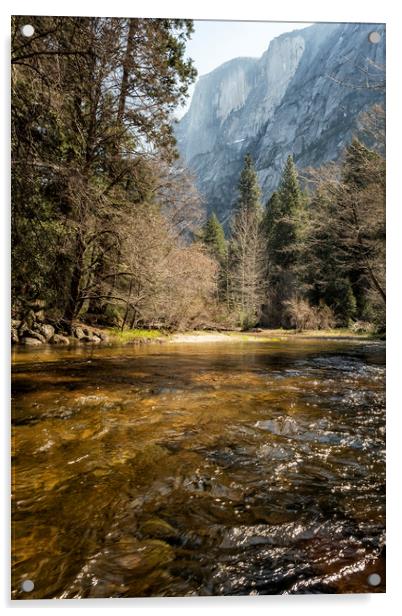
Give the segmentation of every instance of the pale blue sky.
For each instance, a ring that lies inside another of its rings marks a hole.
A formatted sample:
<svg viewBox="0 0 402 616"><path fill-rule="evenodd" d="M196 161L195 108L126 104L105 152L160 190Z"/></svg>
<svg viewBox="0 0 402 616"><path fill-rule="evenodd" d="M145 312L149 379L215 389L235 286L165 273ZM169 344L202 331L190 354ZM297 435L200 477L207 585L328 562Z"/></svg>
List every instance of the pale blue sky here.
<svg viewBox="0 0 402 616"><path fill-rule="evenodd" d="M193 59L199 76L206 74L225 62L233 58L243 56L260 57L267 48L271 40L283 33L298 29L307 27L310 23L272 22L212 21L196 21L194 23L194 32L191 39L187 45L187 55ZM191 96L187 105L183 110L178 110L178 117L182 116L190 105ZM192 86L190 92L192 96L194 86Z"/></svg>

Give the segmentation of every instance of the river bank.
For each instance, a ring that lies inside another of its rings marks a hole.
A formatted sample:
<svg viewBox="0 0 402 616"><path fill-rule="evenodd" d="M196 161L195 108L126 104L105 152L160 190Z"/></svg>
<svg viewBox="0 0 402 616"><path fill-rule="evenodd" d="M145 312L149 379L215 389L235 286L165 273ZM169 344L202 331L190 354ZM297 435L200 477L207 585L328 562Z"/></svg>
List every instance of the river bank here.
<svg viewBox="0 0 402 616"><path fill-rule="evenodd" d="M221 331L217 330L203 331L194 330L181 332L170 332L157 329L134 329L122 331L118 328L102 327L94 327L78 322L72 325L70 333L54 324L41 322L35 322L29 325L13 320L11 331L11 341L13 345L38 347L49 344L58 346L81 345L97 345L97 344L118 346L168 343L173 344L191 343L240 342L254 341L267 342L277 342L295 338L334 339L353 340L351 339L372 340L385 339L377 334L365 332L359 332L344 328L325 330L308 330L302 331L278 329L264 329L260 328L248 331Z"/></svg>

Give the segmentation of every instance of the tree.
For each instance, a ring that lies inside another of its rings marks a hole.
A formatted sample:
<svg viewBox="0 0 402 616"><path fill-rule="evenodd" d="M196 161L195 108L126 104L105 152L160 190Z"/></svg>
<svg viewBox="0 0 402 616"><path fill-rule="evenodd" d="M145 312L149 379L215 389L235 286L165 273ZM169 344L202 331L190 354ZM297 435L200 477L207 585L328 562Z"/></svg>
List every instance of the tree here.
<svg viewBox="0 0 402 616"><path fill-rule="evenodd" d="M14 297L43 296L71 322L83 310L89 290L96 287L96 281L112 263L118 261L121 239L116 231L121 218L137 204L151 200L155 189L154 171L148 161L160 156L169 164L176 155L171 117L175 106L183 102L189 83L196 77L191 61L185 59L185 43L192 31L192 22L187 20L34 17L32 21L36 34L28 41L20 36L23 17L14 17L13 24L12 85L13 107L12 161L13 167L13 216L12 235L15 274L13 278Z"/></svg>
<svg viewBox="0 0 402 616"><path fill-rule="evenodd" d="M289 155L286 161L278 190L274 192L267 204L263 224L266 240L267 250L268 292L266 312L267 322L273 326L286 325L288 321L286 315L285 302L290 300L299 290L298 270L299 264L299 238L303 225L305 200L299 184L297 171L293 161L293 157Z"/></svg>
<svg viewBox="0 0 402 616"><path fill-rule="evenodd" d="M222 262L224 260L227 250L224 231L215 213L213 212L204 225L202 232L202 240L210 253L218 262Z"/></svg>
<svg viewBox="0 0 402 616"><path fill-rule="evenodd" d="M261 215L262 208L261 203L261 190L258 183L257 175L251 155L248 153L245 155L243 168L240 177L238 185L238 191L239 193L236 206L237 211L244 211L257 217Z"/></svg>
<svg viewBox="0 0 402 616"><path fill-rule="evenodd" d="M315 207L310 208L310 230L307 236L308 251L319 264L313 268L315 279L314 285L316 292L325 295L337 314L346 318L355 317L365 320L375 320L380 325L384 325L385 313L385 161L381 154L369 149L355 138L346 149L341 165L329 164L319 170L310 171L310 181L316 188L314 200Z"/></svg>
<svg viewBox="0 0 402 616"><path fill-rule="evenodd" d="M263 214L260 199L261 192L258 183L257 175L250 155L246 154L238 186L239 194L231 227L230 253L229 257L231 266L230 273L230 302L241 327L247 328L256 324L260 318L264 294L265 264L265 247L261 224Z"/></svg>
<svg viewBox="0 0 402 616"><path fill-rule="evenodd" d="M337 257L337 239L335 220L337 204L332 202L321 190L317 190L313 195L307 207L307 217L308 223L301 241L301 254L300 277L303 281L305 295L311 301L313 305L318 306L323 302L332 309L336 317L338 325L348 326L357 313L357 306L348 271Z"/></svg>

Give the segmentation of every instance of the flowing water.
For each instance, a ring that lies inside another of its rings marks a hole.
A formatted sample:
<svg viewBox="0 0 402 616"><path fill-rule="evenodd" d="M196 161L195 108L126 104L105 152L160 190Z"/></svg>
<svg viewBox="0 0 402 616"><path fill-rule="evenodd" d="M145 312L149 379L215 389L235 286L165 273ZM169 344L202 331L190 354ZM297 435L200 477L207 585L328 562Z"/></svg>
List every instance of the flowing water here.
<svg viewBox="0 0 402 616"><path fill-rule="evenodd" d="M14 353L12 412L13 457L12 592L13 598L53 598L220 595L302 593L385 592L384 556L385 458L384 344L373 341L293 340L277 342L153 345L145 347L18 350ZM379 586L369 586L368 576L376 572L382 577ZM23 580L33 580L34 590L28 593L21 590Z"/></svg>

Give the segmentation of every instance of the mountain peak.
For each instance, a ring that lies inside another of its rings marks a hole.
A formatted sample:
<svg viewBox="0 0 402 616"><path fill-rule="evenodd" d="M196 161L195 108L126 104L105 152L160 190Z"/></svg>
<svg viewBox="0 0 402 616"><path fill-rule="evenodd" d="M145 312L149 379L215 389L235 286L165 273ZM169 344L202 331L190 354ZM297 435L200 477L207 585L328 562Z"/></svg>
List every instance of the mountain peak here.
<svg viewBox="0 0 402 616"><path fill-rule="evenodd" d="M229 217L236 195L235 188L245 152L250 151L256 164L265 200L275 190L284 160L292 152L298 167L317 166L337 158L350 140L356 127L359 113L376 103L384 103L384 91L372 85L384 78L382 66L385 62L385 27L380 24L357 24L321 23L282 34L271 41L267 49L260 58L241 57L232 59L200 78L197 82L189 110L177 126L176 134L181 155L189 167L194 171L200 191L204 196L209 211L215 210L223 221ZM374 28L381 33L381 42L375 46L369 42L368 35Z"/></svg>

